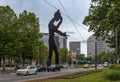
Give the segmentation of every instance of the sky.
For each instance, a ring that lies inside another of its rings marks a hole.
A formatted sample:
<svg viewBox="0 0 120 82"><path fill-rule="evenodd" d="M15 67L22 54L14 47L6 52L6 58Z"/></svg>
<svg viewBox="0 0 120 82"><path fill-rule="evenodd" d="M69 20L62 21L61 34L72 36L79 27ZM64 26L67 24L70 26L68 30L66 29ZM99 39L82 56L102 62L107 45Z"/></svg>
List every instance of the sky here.
<svg viewBox="0 0 120 82"><path fill-rule="evenodd" d="M85 16L87 16L89 11L90 5L90 0L0 0L0 6L4 6L9 5L14 11L17 15L18 15L25 10L29 12L31 12L35 13L37 17L38 17L41 25L40 26L40 32L43 33L48 33L48 27L47 27L49 22L52 18L54 14L57 10L58 9L59 9L63 18L63 21L59 29L60 30L63 32L68 32L67 34L71 36L69 38L68 36L67 43L68 48L69 42L77 41L81 41L81 53L83 54L87 54L87 46L86 42L83 41L87 41L88 38L93 34L92 32L88 32L88 27L82 24L83 21Z"/></svg>

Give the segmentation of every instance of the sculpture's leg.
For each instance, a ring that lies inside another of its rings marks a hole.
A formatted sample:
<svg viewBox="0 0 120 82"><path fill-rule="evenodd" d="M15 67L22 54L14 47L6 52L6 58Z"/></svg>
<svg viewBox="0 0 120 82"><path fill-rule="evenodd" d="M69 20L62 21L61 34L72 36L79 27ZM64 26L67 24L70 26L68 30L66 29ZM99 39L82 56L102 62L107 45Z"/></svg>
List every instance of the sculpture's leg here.
<svg viewBox="0 0 120 82"><path fill-rule="evenodd" d="M59 53L55 44L54 42L53 50L54 48L55 56L55 61L56 65L59 65Z"/></svg>

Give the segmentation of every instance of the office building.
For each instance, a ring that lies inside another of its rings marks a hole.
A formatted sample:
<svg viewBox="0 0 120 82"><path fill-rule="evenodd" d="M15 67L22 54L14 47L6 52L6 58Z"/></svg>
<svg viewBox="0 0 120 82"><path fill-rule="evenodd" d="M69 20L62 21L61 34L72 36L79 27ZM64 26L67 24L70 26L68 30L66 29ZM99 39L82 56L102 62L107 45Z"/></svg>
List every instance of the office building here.
<svg viewBox="0 0 120 82"><path fill-rule="evenodd" d="M62 36L61 36L57 34L56 34L54 38L55 43L58 49L61 48L67 48L67 39ZM42 33L43 36L42 39L47 47L49 47L49 41L48 43L49 37L49 33Z"/></svg>
<svg viewBox="0 0 120 82"><path fill-rule="evenodd" d="M90 57L94 57L95 55L95 50L97 54L97 55L103 52L107 52L109 48L108 49L107 44L105 40L103 40L100 36L97 40L95 37L96 36L91 35L93 36L90 36L87 40L87 56ZM96 45L96 49L95 47Z"/></svg>
<svg viewBox="0 0 120 82"><path fill-rule="evenodd" d="M82 54L81 53L81 43L79 42L71 42L70 41L69 46L70 53L76 53L78 55Z"/></svg>

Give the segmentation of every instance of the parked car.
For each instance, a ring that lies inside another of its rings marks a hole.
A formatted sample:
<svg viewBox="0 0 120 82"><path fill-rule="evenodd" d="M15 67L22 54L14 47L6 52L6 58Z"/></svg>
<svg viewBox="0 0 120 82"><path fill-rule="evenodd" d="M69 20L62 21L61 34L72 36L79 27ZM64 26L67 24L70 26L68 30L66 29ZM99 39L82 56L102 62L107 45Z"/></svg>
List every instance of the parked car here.
<svg viewBox="0 0 120 82"><path fill-rule="evenodd" d="M92 66L90 64L86 64L82 67L86 68L90 68Z"/></svg>
<svg viewBox="0 0 120 82"><path fill-rule="evenodd" d="M33 66L26 66L22 67L20 70L19 68L16 72L16 75L24 75L37 74L37 68Z"/></svg>
<svg viewBox="0 0 120 82"><path fill-rule="evenodd" d="M96 67L95 66L95 64L92 64L92 68Z"/></svg>
<svg viewBox="0 0 120 82"><path fill-rule="evenodd" d="M103 66L105 67L109 67L108 62L104 62Z"/></svg>
<svg viewBox="0 0 120 82"><path fill-rule="evenodd" d="M37 68L38 73L39 72L44 71L46 71L46 67L42 65L38 65Z"/></svg>
<svg viewBox="0 0 120 82"><path fill-rule="evenodd" d="M103 64L104 67L109 67L108 64Z"/></svg>
<svg viewBox="0 0 120 82"><path fill-rule="evenodd" d="M56 71L60 71L61 69L61 67L59 66L52 65L48 67L47 68L48 73L50 71L54 71L52 72Z"/></svg>
<svg viewBox="0 0 120 82"><path fill-rule="evenodd" d="M16 71L17 69L21 69L23 66L23 64L19 63L17 63L15 67Z"/></svg>
<svg viewBox="0 0 120 82"><path fill-rule="evenodd" d="M98 67L103 67L103 65L101 64L99 64Z"/></svg>
<svg viewBox="0 0 120 82"><path fill-rule="evenodd" d="M62 64L60 64L60 68L64 68L64 65Z"/></svg>

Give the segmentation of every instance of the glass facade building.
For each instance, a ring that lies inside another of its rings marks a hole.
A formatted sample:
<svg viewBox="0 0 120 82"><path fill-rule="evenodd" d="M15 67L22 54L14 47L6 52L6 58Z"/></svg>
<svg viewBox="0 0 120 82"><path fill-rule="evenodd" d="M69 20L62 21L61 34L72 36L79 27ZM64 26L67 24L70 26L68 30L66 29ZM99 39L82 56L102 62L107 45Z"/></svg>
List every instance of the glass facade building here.
<svg viewBox="0 0 120 82"><path fill-rule="evenodd" d="M58 49L61 48L67 48L67 39L57 34L56 34L54 38L54 40ZM49 33L42 33L43 36L42 39L47 47L49 47L49 41L48 43L49 37Z"/></svg>

